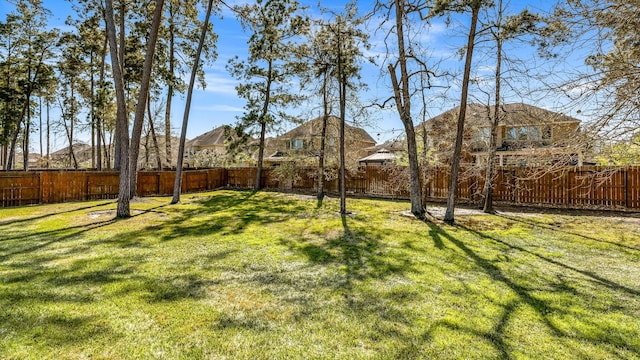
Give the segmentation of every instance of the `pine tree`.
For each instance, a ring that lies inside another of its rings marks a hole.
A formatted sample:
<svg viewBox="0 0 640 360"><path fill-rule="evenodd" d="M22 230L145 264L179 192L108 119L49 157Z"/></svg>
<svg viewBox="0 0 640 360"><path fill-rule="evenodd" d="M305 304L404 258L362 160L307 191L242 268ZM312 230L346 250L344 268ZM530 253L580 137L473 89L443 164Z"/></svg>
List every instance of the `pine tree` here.
<svg viewBox="0 0 640 360"><path fill-rule="evenodd" d="M298 2L294 0L257 0L256 4L239 6L235 8L245 29L251 30L251 36L248 42L249 48L249 57L242 62L238 57L231 59L227 67L231 74L242 82L237 88L238 95L246 100L245 112L240 120L239 129L259 128L259 143L256 181L253 189L258 190L262 188L262 172L266 133L270 130L282 119L286 117L280 110L300 100L300 96L292 92L291 81L296 75L299 62L295 55L299 52L293 50L299 46L298 40L308 32L309 20L301 14Z"/></svg>

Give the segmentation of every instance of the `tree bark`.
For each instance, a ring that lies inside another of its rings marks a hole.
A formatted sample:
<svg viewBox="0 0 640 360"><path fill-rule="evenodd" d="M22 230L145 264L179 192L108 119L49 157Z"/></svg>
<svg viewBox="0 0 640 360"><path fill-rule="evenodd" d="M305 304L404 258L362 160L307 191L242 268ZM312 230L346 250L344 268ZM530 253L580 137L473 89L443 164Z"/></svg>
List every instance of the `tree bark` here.
<svg viewBox="0 0 640 360"><path fill-rule="evenodd" d="M91 49L90 56L91 67L90 82L90 92L91 96L90 107L91 131L91 168L95 169L96 167L96 119L95 92L95 77L93 69L94 57L94 53Z"/></svg>
<svg viewBox="0 0 640 360"><path fill-rule="evenodd" d="M104 143L103 125L104 117L104 106L107 104L101 103L101 109L98 111L100 115L98 116L96 126L96 135L97 139L96 146L96 156L97 170L102 170L103 157L102 159L103 149L107 148ZM105 29L105 36L102 49L101 58L101 64L99 80L100 90L104 85L105 74L106 66L106 59L108 44L108 37ZM106 164L109 169L109 154L106 154L107 164Z"/></svg>
<svg viewBox="0 0 640 360"><path fill-rule="evenodd" d="M406 6L404 0L395 0L396 29L398 44L398 61L401 77L399 82L397 78L395 66L389 65L388 67L394 92L396 107L405 130L406 136L409 165L410 179L410 189L411 211L414 216L419 219L423 219L425 215L425 210L422 201L422 191L420 183L420 176L414 126L411 114L411 96L409 88L409 76L407 68L407 60L405 47L404 30L404 14Z"/></svg>
<svg viewBox="0 0 640 360"><path fill-rule="evenodd" d="M106 0L106 16L107 32L109 40L110 51L116 96L117 109L116 138L119 138L118 144L119 148L120 164L119 189L117 209L116 217L121 218L130 217L130 189L128 158L128 147L129 143L128 128L128 120L124 81L116 37L116 32L114 19L113 0ZM121 47L120 52L125 50Z"/></svg>
<svg viewBox="0 0 640 360"><path fill-rule="evenodd" d="M157 0L155 4L154 13L149 38L147 44L147 50L143 66L143 71L135 113L130 148L129 157L130 195L131 198L135 197L137 182L138 158L140 147L140 142L146 107L146 102L148 98L151 75L153 66L153 62L160 24L162 19L162 9L164 4L164 0Z"/></svg>
<svg viewBox="0 0 640 360"><path fill-rule="evenodd" d="M173 20L173 5L170 1L169 6L169 47L169 73L171 78L167 88L167 95L165 113L165 141L166 163L170 165L172 164L171 124L171 108L174 89L175 73L174 75L175 67L175 36L174 32L175 30Z"/></svg>
<svg viewBox="0 0 640 360"><path fill-rule="evenodd" d="M120 170L123 165L124 166L122 159L127 158L128 160L129 140L129 129L128 113L126 113L126 126L119 126L116 123L116 132L114 140L114 170ZM124 76L125 66L125 51L126 47L125 40L126 5L125 1L120 1L120 21L119 26L120 30L118 40L120 50L117 53L117 62L119 67L119 71L121 75L122 89L125 103L127 100L127 96L125 92ZM114 42L112 45L109 38L110 48L119 48L114 36ZM119 143L124 139L127 139L127 144L123 144ZM116 34L115 25L115 21L114 24L112 33ZM107 21L105 21L106 25L109 26ZM126 103L123 108L126 109ZM122 134L126 131L126 135ZM114 64L113 59L111 64ZM114 2L111 0L111 4ZM113 15L113 11L110 13ZM112 15L112 21L114 18ZM127 150L123 153L121 152Z"/></svg>
<svg viewBox="0 0 640 360"><path fill-rule="evenodd" d="M178 158L177 163L173 197L170 204L175 204L179 202L180 198L182 179L182 170L186 138L186 134L193 91L202 50L206 38L211 12L212 12L213 0L209 0L208 2L206 14L199 41L192 69L185 106L180 139L178 153Z"/></svg>
<svg viewBox="0 0 640 360"><path fill-rule="evenodd" d="M462 142L464 135L464 123L465 121L471 65L475 39L476 30L481 2L477 0L472 3L472 16L468 39L464 72L463 77L461 101L459 114L457 124L456 141L452 160L449 190L447 200L447 207L444 219L445 223L453 224L455 221L454 214L457 192L457 183L459 171L462 148Z"/></svg>
<svg viewBox="0 0 640 360"><path fill-rule="evenodd" d="M254 191L262 190L262 181L263 163L265 146L266 128L266 118L268 114L268 110L271 99L271 89L273 69L273 64L271 59L268 62L267 78L266 81L265 100L264 100L262 112L260 116L260 123L261 127L260 134L259 147L259 151L257 165L256 178L254 187Z"/></svg>
<svg viewBox="0 0 640 360"><path fill-rule="evenodd" d="M325 161L326 134L327 130L328 115L328 97L327 90L328 74L325 72L324 74L322 92L323 90L323 114L321 134L320 143L319 160L318 169L318 175L317 200L322 201L324 197L324 183Z"/></svg>
<svg viewBox="0 0 640 360"><path fill-rule="evenodd" d="M345 159L345 127L346 105L346 78L343 67L343 52L341 40L342 36L340 33L342 29L341 28L340 23L338 23L338 28L337 45L338 49L337 68L337 73L339 81L339 110L340 116L339 139L339 155L340 159L339 172L340 215L347 215L346 202L346 182Z"/></svg>
<svg viewBox="0 0 640 360"><path fill-rule="evenodd" d="M493 120L491 125L489 150L488 154L485 183L483 191L484 199L483 212L488 213L494 213L493 202L493 192L495 172L495 160L497 145L497 135L500 118L501 74L502 54L502 47L503 43L501 27L502 25L502 0L499 0L498 7L498 29L495 37L496 41L497 52L495 76L495 99Z"/></svg>
<svg viewBox="0 0 640 360"><path fill-rule="evenodd" d="M159 171L162 170L162 161L158 142L153 121L152 113L151 108L151 100L150 97L147 101L147 109L149 124L154 150L156 156L157 168Z"/></svg>
<svg viewBox="0 0 640 360"><path fill-rule="evenodd" d="M43 149L44 151L43 144L43 113L42 95L40 95L39 98L39 140L40 158L42 158L44 154Z"/></svg>
<svg viewBox="0 0 640 360"><path fill-rule="evenodd" d="M28 170L29 150L30 134L31 116L31 112L29 108L26 114L25 127L23 143L23 170L26 171ZM27 103L30 104L30 99L27 99ZM26 105L29 107L31 105Z"/></svg>
<svg viewBox="0 0 640 360"><path fill-rule="evenodd" d="M46 108L47 112L46 119L46 124L47 128L46 133L46 167L49 168L50 166L50 159L51 161L50 154L50 103L48 97L46 100Z"/></svg>

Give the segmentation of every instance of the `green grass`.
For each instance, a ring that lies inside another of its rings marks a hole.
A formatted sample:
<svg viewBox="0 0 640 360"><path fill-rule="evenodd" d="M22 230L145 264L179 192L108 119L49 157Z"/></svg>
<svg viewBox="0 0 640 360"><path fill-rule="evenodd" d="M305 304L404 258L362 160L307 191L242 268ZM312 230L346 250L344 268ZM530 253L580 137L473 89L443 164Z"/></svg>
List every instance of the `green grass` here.
<svg viewBox="0 0 640 360"><path fill-rule="evenodd" d="M415 220L402 214L409 206L404 202L348 199L351 215L341 218L335 199L319 204L314 200L285 194L220 191L183 197L183 204L168 205L169 198L147 198L133 202L134 218L114 220L114 202L102 201L0 209L0 358L199 359L290 359L294 358L391 359L438 358L481 359L585 359L640 358L640 218L547 214L458 215L456 226Z"/></svg>

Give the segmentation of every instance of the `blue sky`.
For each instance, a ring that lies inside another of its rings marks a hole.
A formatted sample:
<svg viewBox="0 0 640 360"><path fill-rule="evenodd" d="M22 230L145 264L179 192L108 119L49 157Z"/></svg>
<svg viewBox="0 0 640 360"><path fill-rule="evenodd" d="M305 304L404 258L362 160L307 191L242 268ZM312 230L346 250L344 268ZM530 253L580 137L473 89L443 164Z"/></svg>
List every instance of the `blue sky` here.
<svg viewBox="0 0 640 360"><path fill-rule="evenodd" d="M223 11L222 16L213 18L214 28L218 35L218 59L206 68L207 89L195 89L187 134L187 138L192 138L223 124L233 124L242 113L244 101L238 98L235 91L237 81L229 76L225 68L228 59L236 55L243 59L247 54L246 44L249 34L244 33L238 22L230 11ZM455 55L466 39L466 31L469 21L468 16L458 16L452 20L452 25L448 27L441 21L437 21L428 29L416 35L415 41L420 41L428 47L430 56L435 59L443 59L441 69L460 74L464 61ZM366 28L372 36L370 40L372 47L366 54L372 56L379 55L377 66L367 63L363 63L362 80L368 84L368 90L361 93L361 101L366 104L376 100L381 101L389 97L391 93L387 72L381 76L381 66L386 67L383 56L385 52L383 38L385 33L384 29L378 29L377 21L371 21ZM403 127L394 109L372 111L363 126L378 143L401 135ZM459 81L460 75L447 84L447 90L439 89L429 93L430 101L429 115L434 116L457 105L459 101ZM65 28L64 22L67 16L74 16L69 2L60 0L44 0L44 5L53 12L49 26ZM486 55L475 54L474 75L480 84L485 83L490 87L496 60ZM563 99L556 97L544 97L533 93L529 99L507 94L512 101L525 101L548 108L562 107ZM547 9L550 3L546 1L514 1L509 4L512 13L526 7L534 11ZM175 135L179 135L179 129L183 114L184 100L182 95L178 95L174 100L172 123ZM512 51L525 61L541 61L533 59L535 50L526 44L519 44ZM308 6L310 14L318 14L318 0L300 0L302 4ZM6 1L0 1L0 17L3 21L5 14L13 9L13 5ZM322 6L340 11L343 1L321 1ZM313 103L294 111L314 117L320 114L313 111ZM359 7L362 13L371 11L373 1L359 1ZM53 147L60 148L68 145L61 133ZM478 92L474 92L477 96L472 96L470 101L484 101L484 95ZM39 151L34 140L31 147L31 151ZM571 115L576 116L575 110L566 110ZM88 140L88 133L80 136L84 140ZM230 3L243 3L236 0Z"/></svg>

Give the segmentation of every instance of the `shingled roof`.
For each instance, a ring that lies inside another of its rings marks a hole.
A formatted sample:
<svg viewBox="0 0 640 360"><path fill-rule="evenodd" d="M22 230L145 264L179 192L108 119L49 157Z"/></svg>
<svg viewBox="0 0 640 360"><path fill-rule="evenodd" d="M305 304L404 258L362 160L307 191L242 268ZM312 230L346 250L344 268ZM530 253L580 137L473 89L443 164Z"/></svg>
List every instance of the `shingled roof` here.
<svg viewBox="0 0 640 360"><path fill-rule="evenodd" d="M318 117L306 122L284 134L278 137L281 139L291 139L305 137L305 138L312 137L318 137L321 135L322 123L322 117ZM374 143L375 145L376 141L363 129L345 124L345 131L357 136L358 140ZM329 116L328 121L328 126L338 129L340 118L333 116Z"/></svg>
<svg viewBox="0 0 640 360"><path fill-rule="evenodd" d="M189 146L204 146L219 145L223 146L225 142L225 129L231 129L230 125L222 125L210 131L200 135L189 142Z"/></svg>
<svg viewBox="0 0 640 360"><path fill-rule="evenodd" d="M522 103L513 103L501 105L502 113L500 124L509 126L528 125L534 125L567 122L580 122L579 119L531 105ZM484 105L472 103L467 106L465 123L476 126L489 126L494 113L494 105L488 108ZM429 124L435 122L444 122L457 120L460 107L458 106L428 120L421 126L425 126L429 127Z"/></svg>

